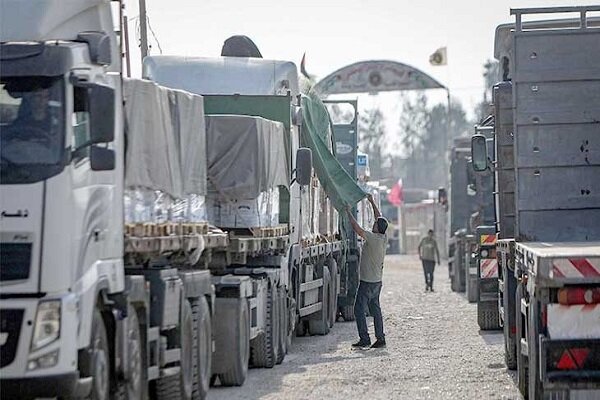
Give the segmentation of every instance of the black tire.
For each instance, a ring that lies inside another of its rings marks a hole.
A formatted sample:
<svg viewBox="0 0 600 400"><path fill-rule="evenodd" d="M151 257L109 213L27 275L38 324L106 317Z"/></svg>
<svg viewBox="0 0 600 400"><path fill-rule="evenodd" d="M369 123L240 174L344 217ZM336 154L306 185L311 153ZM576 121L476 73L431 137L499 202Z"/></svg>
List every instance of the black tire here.
<svg viewBox="0 0 600 400"><path fill-rule="evenodd" d="M477 302L479 298L478 293L479 289L478 284L478 279L475 277L471 277L467 274L467 284L468 286L466 290L467 292L467 299L469 303L473 303Z"/></svg>
<svg viewBox="0 0 600 400"><path fill-rule="evenodd" d="M248 303L246 299L238 299L238 304L235 313L234 324L228 332L226 339L232 339L226 341L230 349L229 355L230 357L230 363L228 371L219 374L218 376L221 386L242 386L247 376L250 353L249 339L250 335L250 321L249 316Z"/></svg>
<svg viewBox="0 0 600 400"><path fill-rule="evenodd" d="M477 314L478 324L481 330L500 330L498 307L497 302L478 302L477 305Z"/></svg>
<svg viewBox="0 0 600 400"><path fill-rule="evenodd" d="M509 370L516 370L517 368L516 340L514 336L508 336L505 331L504 335L505 351L505 361L506 365Z"/></svg>
<svg viewBox="0 0 600 400"><path fill-rule="evenodd" d="M290 334L289 321L289 312L288 305L287 292L284 287L279 287L279 296L280 308L279 306L280 324L279 322L280 327L279 344L277 356L276 364L281 364L284 359L288 349L288 343Z"/></svg>
<svg viewBox="0 0 600 400"><path fill-rule="evenodd" d="M272 368L276 363L279 344L279 311L277 289L270 285L267 291L266 312L265 330L255 339L251 345L251 364L255 367Z"/></svg>
<svg viewBox="0 0 600 400"><path fill-rule="evenodd" d="M337 285L337 276L338 272L337 263L334 259L331 259L328 267L330 271L331 277L330 289L329 304L328 311L329 309L329 325L331 329L336 323L338 306L337 305L338 290Z"/></svg>
<svg viewBox="0 0 600 400"><path fill-rule="evenodd" d="M81 362L80 369L83 377L93 377L93 381L91 393L88 398L92 400L108 400L110 395L110 352L106 329L101 313L97 307L93 310L92 323L92 335L87 353Z"/></svg>
<svg viewBox="0 0 600 400"><path fill-rule="evenodd" d="M345 322L355 321L354 309L354 305L347 305L345 306L340 307L341 315Z"/></svg>
<svg viewBox="0 0 600 400"><path fill-rule="evenodd" d="M459 292L459 280L457 268L456 264L456 256L454 260L450 265L450 267L451 273L450 271L451 287L451 291L455 292Z"/></svg>
<svg viewBox="0 0 600 400"><path fill-rule="evenodd" d="M146 379L143 349L144 345L141 338L141 332L138 315L136 309L129 303L128 310L127 343L124 345L128 346L128 360L125 361L129 363L128 370L128 375L125 381L121 386L119 392L123 394L122 397L128 400L141 400L145 398Z"/></svg>
<svg viewBox="0 0 600 400"><path fill-rule="evenodd" d="M329 308L330 290L331 276L328 268L325 266L323 269L323 287L320 299L322 303L322 308L313 318L308 320L308 330L311 335L327 335L330 329L329 324Z"/></svg>
<svg viewBox="0 0 600 400"><path fill-rule="evenodd" d="M523 297L523 286L520 282L517 287L515 299L516 330L516 336L515 334L516 344L517 366L517 386L524 399L528 399L528 371L528 361L526 356L522 355L521 346L521 340L525 328L524 325L524 320L525 316L521 313L521 300Z"/></svg>
<svg viewBox="0 0 600 400"><path fill-rule="evenodd" d="M205 296L191 300L192 312L192 316L194 325L193 354L194 373L192 391L192 399L197 400L205 400L210 386L212 353L212 327L210 310Z"/></svg>
<svg viewBox="0 0 600 400"><path fill-rule="evenodd" d="M180 370L178 374L173 375L161 378L156 381L156 396L157 400L190 400L192 396L193 380L194 380L193 355L194 327L193 322L191 305L187 299L182 300L180 319L178 333L180 340Z"/></svg>

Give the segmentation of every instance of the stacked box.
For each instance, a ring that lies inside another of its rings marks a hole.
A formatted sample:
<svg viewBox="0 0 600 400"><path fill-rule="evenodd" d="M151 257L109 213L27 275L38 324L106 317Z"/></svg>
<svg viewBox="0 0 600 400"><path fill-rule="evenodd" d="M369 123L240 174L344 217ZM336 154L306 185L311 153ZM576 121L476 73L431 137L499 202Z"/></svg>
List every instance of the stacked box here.
<svg viewBox="0 0 600 400"><path fill-rule="evenodd" d="M224 228L244 228L271 227L279 225L279 193L277 188L260 193L258 197L254 199L226 199L216 196L209 196L207 200L207 216L210 223L216 226Z"/></svg>
<svg viewBox="0 0 600 400"><path fill-rule="evenodd" d="M169 222L202 222L206 221L206 210L205 197L200 195L189 195L185 198L181 199L174 199L170 196L160 191L153 191L145 189L126 189L124 192L124 215L126 223L157 223L157 224Z"/></svg>

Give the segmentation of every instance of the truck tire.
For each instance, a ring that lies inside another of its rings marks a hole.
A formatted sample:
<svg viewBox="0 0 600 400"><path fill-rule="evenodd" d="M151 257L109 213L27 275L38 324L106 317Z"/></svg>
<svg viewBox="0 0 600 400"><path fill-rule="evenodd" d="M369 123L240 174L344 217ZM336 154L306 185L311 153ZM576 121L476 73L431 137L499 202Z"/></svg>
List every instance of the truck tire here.
<svg viewBox="0 0 600 400"><path fill-rule="evenodd" d="M478 301L478 294L479 290L478 285L478 280L476 277L472 277L469 275L467 275L467 299L469 303L474 303Z"/></svg>
<svg viewBox="0 0 600 400"><path fill-rule="evenodd" d="M208 393L211 375L212 347L212 327L210 310L206 299L203 295L202 297L191 300L192 316L194 326L193 349L193 373L192 400L204 400Z"/></svg>
<svg viewBox="0 0 600 400"><path fill-rule="evenodd" d="M329 306L330 292L331 276L328 268L324 265L323 270L323 286L321 299L322 303L322 309L313 317L316 319L309 319L308 322L309 327L308 327L310 335L327 335L329 332Z"/></svg>
<svg viewBox="0 0 600 400"><path fill-rule="evenodd" d="M276 364L281 364L283 361L287 353L289 336L290 336L289 321L289 314L288 305L287 292L284 287L279 287L279 301L280 305L279 310L280 319L279 324L280 328L279 343Z"/></svg>
<svg viewBox="0 0 600 400"><path fill-rule="evenodd" d="M250 353L249 339L250 335L250 325L248 305L247 300L243 298L238 300L238 304L235 313L234 323L228 331L227 341L231 346L229 354L231 358L228 371L217 375L222 386L242 386L247 376Z"/></svg>
<svg viewBox="0 0 600 400"><path fill-rule="evenodd" d="M329 304L328 311L329 309L329 327L332 328L336 322L337 316L337 309L338 311L337 300L338 295L337 292L337 273L338 275L337 262L333 259L331 259L328 266L330 272L331 278Z"/></svg>
<svg viewBox="0 0 600 400"><path fill-rule="evenodd" d="M500 328L499 324L499 320L498 307L496 302L479 302L477 305L477 312L478 324L481 330L497 330Z"/></svg>
<svg viewBox="0 0 600 400"><path fill-rule="evenodd" d="M156 381L156 400L174 400L176 399L187 400L191 399L192 395L193 380L194 376L193 371L193 348L194 328L191 305L187 299L182 299L181 311L178 332L179 336L180 350L179 373L161 378Z"/></svg>
<svg viewBox="0 0 600 400"><path fill-rule="evenodd" d="M519 283L517 287L515 298L516 329L515 337L516 341L517 369L517 385L520 392L524 399L528 399L528 362L527 357L522 354L521 347L521 340L525 328L524 325L524 320L525 316L521 313L521 301L523 297L523 291L524 289L522 283Z"/></svg>
<svg viewBox="0 0 600 400"><path fill-rule="evenodd" d="M133 305L129 304L128 309L127 341L124 345L128 347L128 360L125 361L129 363L128 369L129 373L124 382L119 385L116 398L120 400L142 400L146 398L145 393L145 384L146 386L143 349L140 326L137 312Z"/></svg>
<svg viewBox="0 0 600 400"><path fill-rule="evenodd" d="M267 292L266 311L265 331L256 338L251 345L251 362L253 366L258 367L271 368L276 364L277 356L277 352L279 344L279 321L277 295L277 289L270 285Z"/></svg>
<svg viewBox="0 0 600 400"><path fill-rule="evenodd" d="M517 368L516 340L514 336L512 337L505 332L504 335L505 351L505 361L506 365L509 370L516 370ZM505 331L508 329L505 326Z"/></svg>
<svg viewBox="0 0 600 400"><path fill-rule="evenodd" d="M109 345L107 337L106 328L100 310L96 307L93 312L92 319L92 328L90 346L87 350L86 356L81 360L80 369L83 377L93 377L93 382L91 392L89 399L94 400L108 400L110 393L110 356Z"/></svg>
<svg viewBox="0 0 600 400"><path fill-rule="evenodd" d="M340 307L342 318L347 322L353 321L355 320L354 311L354 305L348 305Z"/></svg>

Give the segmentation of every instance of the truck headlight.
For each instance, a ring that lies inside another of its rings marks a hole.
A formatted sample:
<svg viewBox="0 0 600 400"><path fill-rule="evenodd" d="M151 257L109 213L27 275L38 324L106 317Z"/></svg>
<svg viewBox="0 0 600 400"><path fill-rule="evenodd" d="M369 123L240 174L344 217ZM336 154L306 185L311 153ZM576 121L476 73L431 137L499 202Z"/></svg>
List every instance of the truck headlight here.
<svg viewBox="0 0 600 400"><path fill-rule="evenodd" d="M480 253L482 258L487 258L489 254L489 251L486 249L482 249Z"/></svg>
<svg viewBox="0 0 600 400"><path fill-rule="evenodd" d="M31 344L31 351L35 351L51 343L59 338L60 332L60 310L61 302L58 300L40 302L38 305L34 327L34 331Z"/></svg>

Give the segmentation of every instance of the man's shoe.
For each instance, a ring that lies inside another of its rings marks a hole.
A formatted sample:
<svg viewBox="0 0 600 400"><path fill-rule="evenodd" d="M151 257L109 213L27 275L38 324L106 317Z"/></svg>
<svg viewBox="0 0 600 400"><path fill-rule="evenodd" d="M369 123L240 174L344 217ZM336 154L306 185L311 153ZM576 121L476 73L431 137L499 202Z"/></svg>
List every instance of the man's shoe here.
<svg viewBox="0 0 600 400"><path fill-rule="evenodd" d="M431 293L432 292L434 292L434 290L432 286L430 288Z"/></svg>
<svg viewBox="0 0 600 400"><path fill-rule="evenodd" d="M386 347L386 343L385 340L377 340L374 344L369 347L372 348L384 348Z"/></svg>
<svg viewBox="0 0 600 400"><path fill-rule="evenodd" d="M353 348L363 348L368 347L372 344L371 343L370 341L363 341L361 340L353 344L352 345Z"/></svg>
<svg viewBox="0 0 600 400"><path fill-rule="evenodd" d="M425 292L428 292L429 290L429 286L426 286Z"/></svg>

